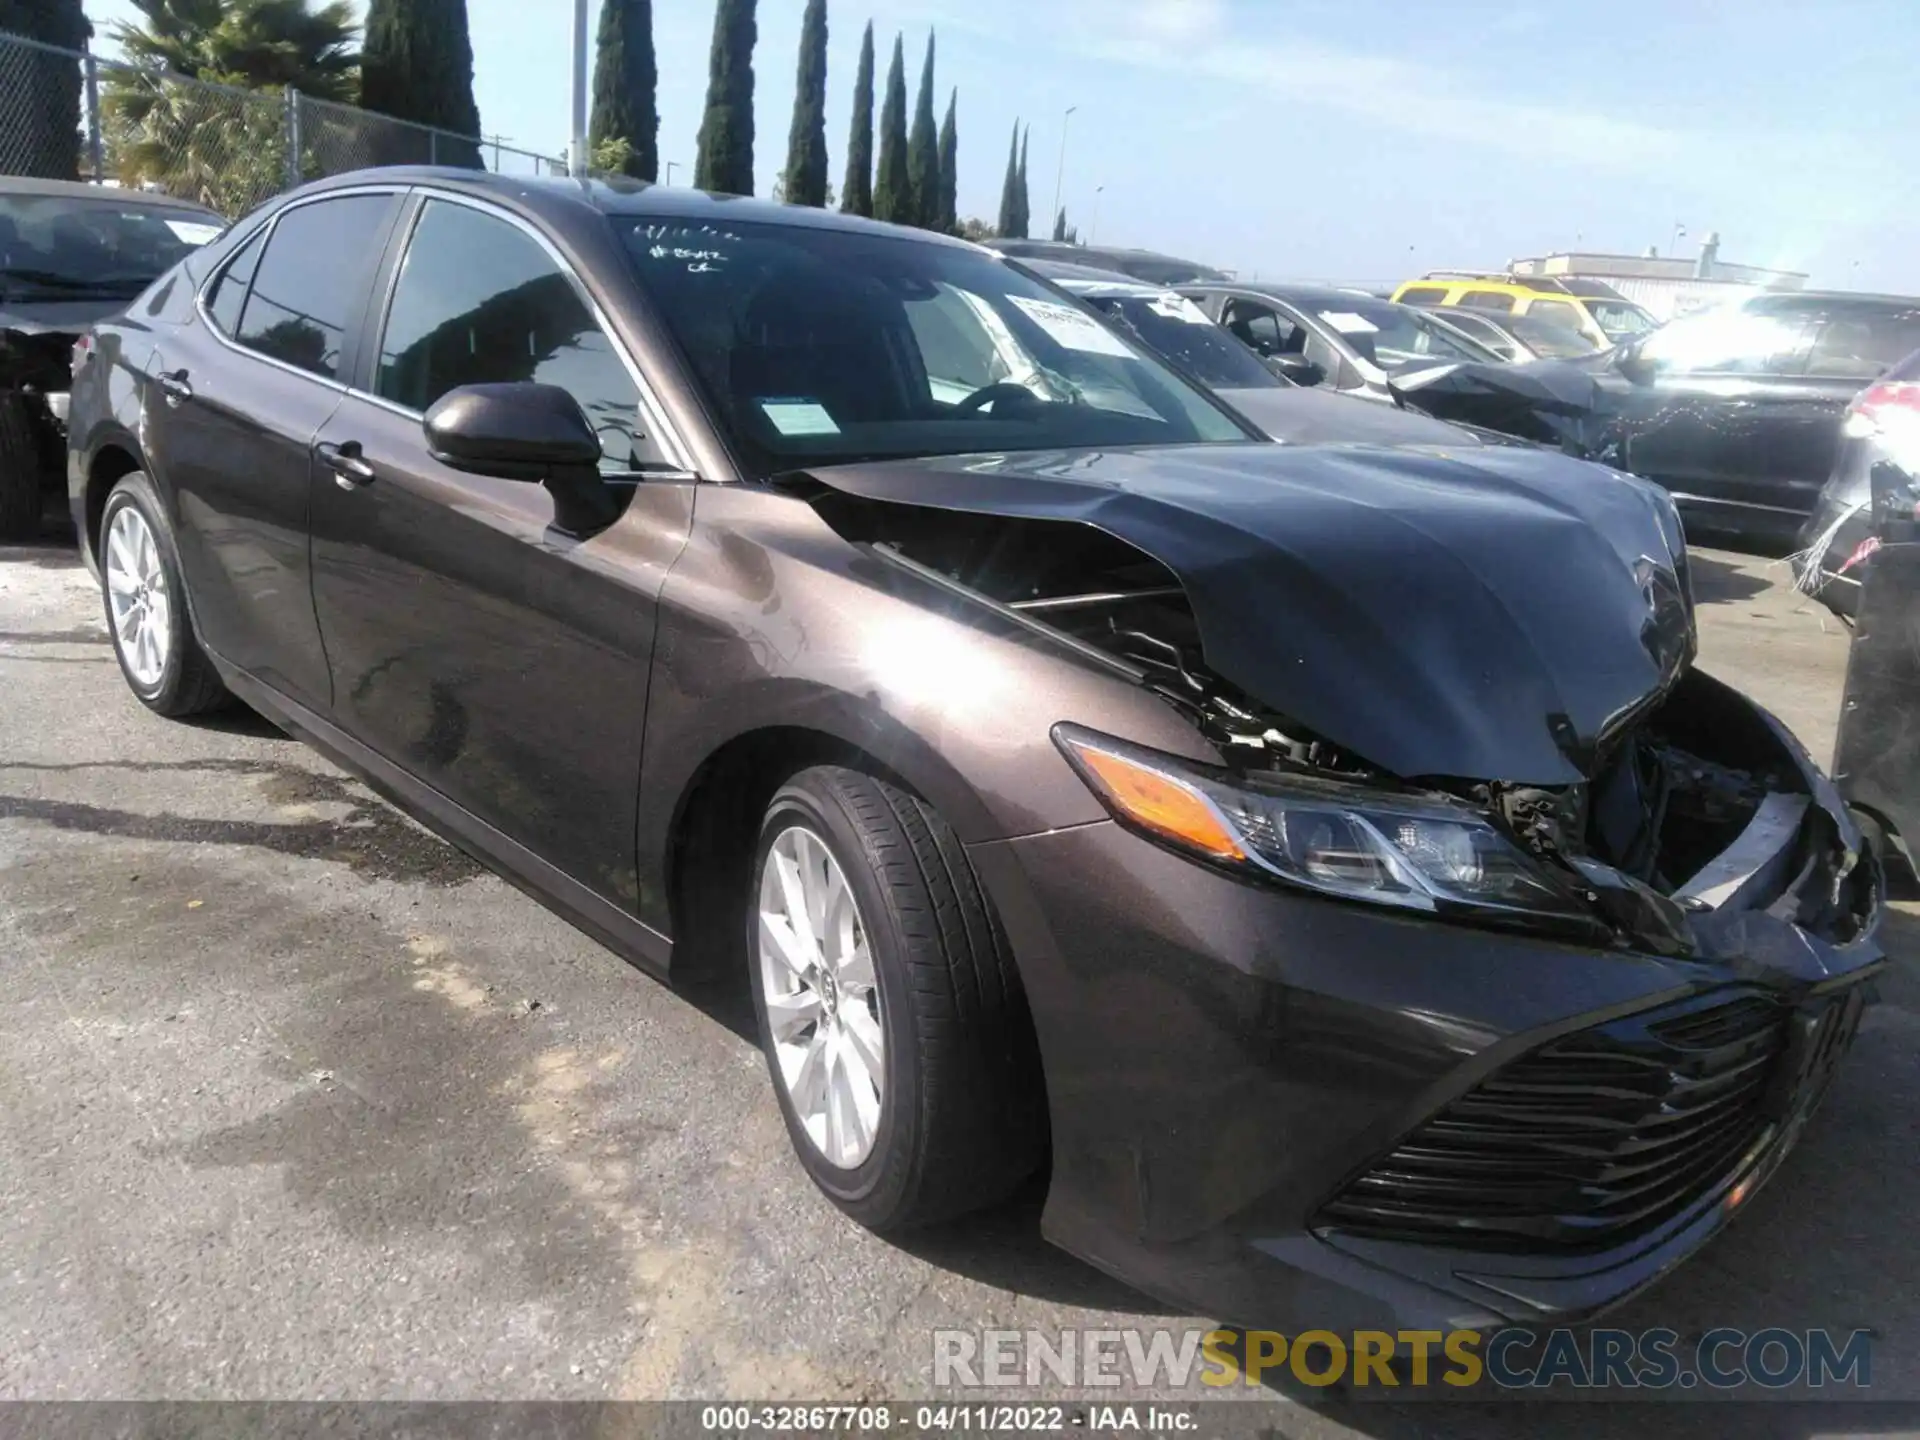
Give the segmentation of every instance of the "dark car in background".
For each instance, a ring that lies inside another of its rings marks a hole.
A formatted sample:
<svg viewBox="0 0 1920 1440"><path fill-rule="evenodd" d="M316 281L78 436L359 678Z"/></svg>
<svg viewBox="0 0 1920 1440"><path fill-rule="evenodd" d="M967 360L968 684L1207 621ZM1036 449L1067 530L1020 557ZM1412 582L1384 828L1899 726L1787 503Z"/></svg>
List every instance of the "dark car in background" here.
<svg viewBox="0 0 1920 1440"><path fill-rule="evenodd" d="M154 712L185 716L238 694L652 974L746 985L797 1162L849 1216L892 1229L980 1207L1043 1171L1047 1237L1172 1303L1242 1324L1446 1330L1585 1314L1637 1292L1701 1246L1782 1163L1829 1084L1878 971L1878 871L1833 789L1779 722L1697 667L1688 564L1677 514L1657 487L1535 446L1276 445L1073 298L971 244L827 212L656 187L388 168L306 185L260 211L98 328L72 391L70 501L128 686Z"/></svg>
<svg viewBox="0 0 1920 1440"><path fill-rule="evenodd" d="M1841 462L1847 412L1857 396L1889 367L1920 347L1920 298L1842 292L1768 292L1739 303L1681 317L1592 363L1605 413L1595 444L1597 457L1668 488L1692 531L1782 553L1800 543L1821 491Z"/></svg>
<svg viewBox="0 0 1920 1440"><path fill-rule="evenodd" d="M1457 330L1511 364L1546 359L1573 359L1593 354L1600 348L1586 333L1568 326L1527 315L1496 314L1464 307L1432 310L1433 317Z"/></svg>
<svg viewBox="0 0 1920 1440"><path fill-rule="evenodd" d="M1060 241L995 238L982 243L994 252L1014 259L1051 261L1075 264L1119 274L1139 281L1165 286L1193 280L1226 280L1228 273L1188 260L1142 249L1092 246Z"/></svg>
<svg viewBox="0 0 1920 1440"><path fill-rule="evenodd" d="M204 207L142 191L0 175L0 540L30 539L38 531L46 499L59 495L64 482L64 426L74 344L94 322L122 307L192 249L217 235L227 222Z"/></svg>
<svg viewBox="0 0 1920 1440"><path fill-rule="evenodd" d="M1128 336L1187 376L1214 392L1273 439L1290 443L1355 443L1477 445L1484 442L1482 434L1404 408L1374 405L1318 387L1301 386L1281 377L1243 343L1214 322L1193 301L1173 291L1125 280L1099 277L1096 272L1038 261L1030 266L1105 315Z"/></svg>

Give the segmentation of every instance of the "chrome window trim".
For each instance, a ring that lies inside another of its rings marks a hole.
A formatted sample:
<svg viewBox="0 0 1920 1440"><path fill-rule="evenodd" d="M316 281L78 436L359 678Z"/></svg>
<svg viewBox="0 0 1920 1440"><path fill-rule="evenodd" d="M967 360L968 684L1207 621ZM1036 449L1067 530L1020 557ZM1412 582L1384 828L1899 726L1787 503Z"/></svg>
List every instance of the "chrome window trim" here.
<svg viewBox="0 0 1920 1440"><path fill-rule="evenodd" d="M505 208L473 196L417 185L408 188L428 201L446 201L507 222L534 240L572 286L634 384L644 416L674 469L632 472L659 479L698 478L687 445L667 416L652 386L575 268L537 225ZM423 203L414 215L384 295L380 297L379 318L372 335L376 368L394 295L417 228L426 207ZM399 415L416 420L425 418L422 412L353 386L341 387L347 393Z"/></svg>
<svg viewBox="0 0 1920 1440"><path fill-rule="evenodd" d="M281 217L293 210L327 200L367 195L401 195L409 188L403 185L388 184L346 187L301 198L278 208L258 227L236 243L231 253L220 262L195 294L195 309L205 329L225 348L342 394L352 393L351 387L339 380L304 369L258 351L227 335L213 320L207 308L208 296L243 250L257 235L262 241L261 259L265 256Z"/></svg>

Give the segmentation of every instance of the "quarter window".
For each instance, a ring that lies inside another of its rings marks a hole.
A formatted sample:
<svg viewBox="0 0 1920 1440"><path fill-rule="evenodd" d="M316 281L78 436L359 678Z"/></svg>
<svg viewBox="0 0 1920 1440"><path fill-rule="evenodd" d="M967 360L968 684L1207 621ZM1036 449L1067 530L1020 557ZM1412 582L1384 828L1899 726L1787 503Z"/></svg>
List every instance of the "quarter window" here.
<svg viewBox="0 0 1920 1440"><path fill-rule="evenodd" d="M247 241L229 263L215 284L209 298L208 311L217 328L224 334L232 336L237 332L242 308L260 256L264 230Z"/></svg>
<svg viewBox="0 0 1920 1440"><path fill-rule="evenodd" d="M541 244L513 223L459 204L429 200L421 213L397 279L380 349L376 391L383 399L422 412L450 390L467 384L529 382L556 385L574 395L601 437L604 473L626 473L661 458L639 428L639 390L570 278Z"/></svg>
<svg viewBox="0 0 1920 1440"><path fill-rule="evenodd" d="M1424 286L1416 286L1404 290L1399 297L1399 303L1426 306L1439 306L1445 304L1447 293L1446 287Z"/></svg>
<svg viewBox="0 0 1920 1440"><path fill-rule="evenodd" d="M345 335L362 310L368 257L393 199L389 194L347 196L300 205L284 211L275 221L241 311L234 337L241 343L265 355L326 378L337 378Z"/></svg>

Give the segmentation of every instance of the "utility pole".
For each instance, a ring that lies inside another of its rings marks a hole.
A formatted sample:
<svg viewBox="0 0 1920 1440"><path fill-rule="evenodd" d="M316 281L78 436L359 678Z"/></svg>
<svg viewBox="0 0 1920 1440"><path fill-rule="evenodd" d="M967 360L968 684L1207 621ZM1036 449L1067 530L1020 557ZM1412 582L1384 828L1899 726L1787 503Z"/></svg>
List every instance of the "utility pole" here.
<svg viewBox="0 0 1920 1440"><path fill-rule="evenodd" d="M1056 192L1052 217L1048 217L1050 225L1060 212L1064 174L1064 163L1067 145L1068 123L1072 114L1077 110L1077 106L1069 106L1063 114L1063 126L1056 184Z"/></svg>
<svg viewBox="0 0 1920 1440"><path fill-rule="evenodd" d="M574 0L573 11L571 114L569 156L569 173L577 177L585 176L590 165L586 138L588 67L588 0Z"/></svg>

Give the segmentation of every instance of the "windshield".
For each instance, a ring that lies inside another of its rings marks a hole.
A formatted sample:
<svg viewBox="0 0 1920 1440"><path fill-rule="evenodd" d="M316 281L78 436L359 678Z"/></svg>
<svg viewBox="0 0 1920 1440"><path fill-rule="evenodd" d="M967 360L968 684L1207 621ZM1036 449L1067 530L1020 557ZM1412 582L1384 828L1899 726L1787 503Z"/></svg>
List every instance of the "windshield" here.
<svg viewBox="0 0 1920 1440"><path fill-rule="evenodd" d="M1212 321L1196 304L1180 295L1164 291L1156 295L1092 294L1084 297L1152 351L1203 384L1216 389L1287 388L1286 384L1271 372L1245 346Z"/></svg>
<svg viewBox="0 0 1920 1440"><path fill-rule="evenodd" d="M1415 366L1441 361L1500 363L1498 354L1416 308L1354 296L1318 306L1313 312L1319 320L1337 332L1361 357L1390 374Z"/></svg>
<svg viewBox="0 0 1920 1440"><path fill-rule="evenodd" d="M1658 328L1658 323L1649 312L1631 302L1588 299L1584 302L1589 312L1605 334L1616 343L1623 340Z"/></svg>
<svg viewBox="0 0 1920 1440"><path fill-rule="evenodd" d="M621 231L640 282L691 362L696 378L748 457L765 473L869 458L1063 448L1243 441L1251 437L1201 392L1067 298L981 251L907 238L775 224L632 220Z"/></svg>
<svg viewBox="0 0 1920 1440"><path fill-rule="evenodd" d="M106 297L131 299L176 262L220 233L226 223L212 212L142 204L137 199L104 189L99 196L0 194L0 289L12 298Z"/></svg>

